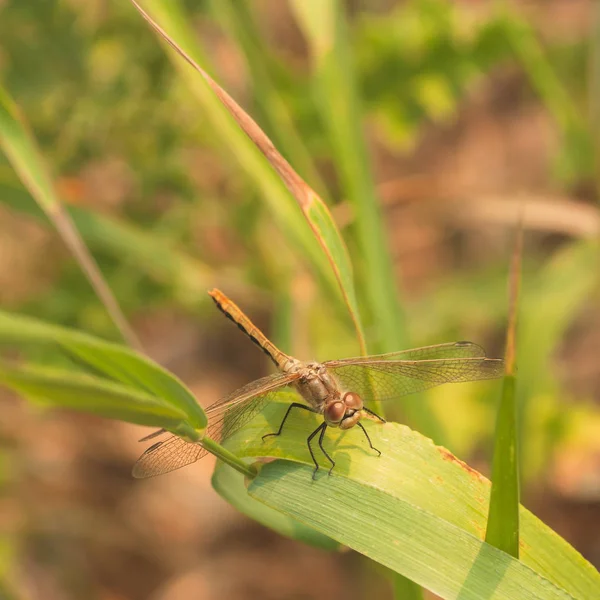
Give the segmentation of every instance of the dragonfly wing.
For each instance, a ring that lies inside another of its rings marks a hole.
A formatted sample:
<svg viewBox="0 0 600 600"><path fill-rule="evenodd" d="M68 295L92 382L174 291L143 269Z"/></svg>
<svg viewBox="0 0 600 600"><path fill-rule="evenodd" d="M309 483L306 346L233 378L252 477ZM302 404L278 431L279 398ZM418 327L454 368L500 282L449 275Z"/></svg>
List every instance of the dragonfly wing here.
<svg viewBox="0 0 600 600"><path fill-rule="evenodd" d="M504 362L500 359L491 359L483 357L407 361L403 360L371 360L367 358L357 359L355 363L349 359L345 361L331 361L325 364L334 375L344 390L357 392L364 400L385 401L396 399L406 395L422 391L446 383L464 382L497 378L503 374Z"/></svg>
<svg viewBox="0 0 600 600"><path fill-rule="evenodd" d="M207 454L207 452L202 446L197 443L191 443L177 436L170 436L168 439L154 444L147 449L138 460L134 466L132 473L135 478L146 478L159 475L173 471L195 462Z"/></svg>
<svg viewBox="0 0 600 600"><path fill-rule="evenodd" d="M466 341L460 341L404 350L385 354L328 361L324 363L327 366L362 363L366 361L395 360L411 361L434 360L457 358L486 358L485 350L480 346L474 343Z"/></svg>
<svg viewBox="0 0 600 600"><path fill-rule="evenodd" d="M268 402L273 401L280 390L297 379L297 375L277 373L257 380L231 393L207 408L206 412L209 420L209 426L205 432L208 437L219 442L232 435L256 416ZM160 475L194 463L209 452L198 442L189 442L177 436L171 436L166 439L156 443L147 449L138 460L133 469L133 476L137 478L145 478ZM160 430L142 439L151 439L164 431Z"/></svg>

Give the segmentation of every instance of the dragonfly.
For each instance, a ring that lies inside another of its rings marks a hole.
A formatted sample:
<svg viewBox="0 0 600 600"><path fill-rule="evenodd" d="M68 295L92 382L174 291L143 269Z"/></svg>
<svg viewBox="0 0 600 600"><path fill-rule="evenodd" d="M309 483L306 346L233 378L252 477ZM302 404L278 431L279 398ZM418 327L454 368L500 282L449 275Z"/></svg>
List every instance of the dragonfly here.
<svg viewBox="0 0 600 600"><path fill-rule="evenodd" d="M351 429L356 426L361 429L371 449L381 455L380 451L373 446L368 432L362 422L363 418L385 423L384 419L364 405L367 400L376 403L390 401L444 384L499 378L503 373L505 361L486 357L485 351L479 345L466 341L453 342L384 354L317 362L305 362L288 355L276 347L235 303L217 288L208 292L219 310L229 319L267 355L277 368L278 372L256 380L238 389L206 408L209 426L204 434L218 442L224 441L250 422L265 406L281 397L282 390L291 388L297 392L298 401L290 402L277 431L263 435L263 441L268 437L281 435L287 420L293 410L305 410L322 416L323 420L307 438L307 446L314 465L313 480L319 469L312 442L317 436L318 446L330 465L330 475L336 463L323 445L327 428ZM201 440L194 442L172 435L155 443L144 452L134 466L133 477L146 478L170 472L196 462L208 453ZM144 441L169 433L165 430L159 430L139 440Z"/></svg>

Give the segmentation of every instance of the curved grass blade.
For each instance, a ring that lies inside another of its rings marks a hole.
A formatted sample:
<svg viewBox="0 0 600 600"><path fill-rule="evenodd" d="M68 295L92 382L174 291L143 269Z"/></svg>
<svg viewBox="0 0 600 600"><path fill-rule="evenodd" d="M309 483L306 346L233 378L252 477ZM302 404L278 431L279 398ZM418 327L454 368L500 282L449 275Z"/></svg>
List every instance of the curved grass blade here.
<svg viewBox="0 0 600 600"><path fill-rule="evenodd" d="M0 144L24 184L54 225L62 239L76 260L115 324L128 344L136 348L141 349L139 340L126 320L112 292L103 277L95 261L83 242L59 198L34 139L16 105L4 90L0 86Z"/></svg>
<svg viewBox="0 0 600 600"><path fill-rule="evenodd" d="M240 55L247 65L252 81L257 107L260 111L260 121L267 125L267 132L290 162L306 181L310 181L312 186L324 200L327 200L326 186L319 173L311 156L294 124L291 113L274 86L269 63L270 57L266 51L252 9L246 3L233 0L211 0L210 7L218 20L230 34L240 49Z"/></svg>
<svg viewBox="0 0 600 600"><path fill-rule="evenodd" d="M485 541L514 557L519 558L519 503L520 499L519 480L519 464L516 389L516 337L517 315L519 302L520 277L523 246L523 221L521 216L514 247L509 278L509 316L506 340L505 371L501 400L497 416L492 467L492 483L489 512Z"/></svg>
<svg viewBox="0 0 600 600"><path fill-rule="evenodd" d="M54 407L74 409L98 415L106 418L115 419L146 426L164 428L171 430L184 430L187 416L184 411L160 399L130 387L107 380L66 370L51 369L28 366L9 366L0 362L0 382L15 391L32 400L49 404Z"/></svg>
<svg viewBox="0 0 600 600"><path fill-rule="evenodd" d="M11 366L0 362L0 383L31 400L48 404L54 407L72 409L98 415L107 418L120 420L170 431L190 442L199 442L207 450L245 477L253 478L256 474L255 469L238 458L225 448L207 437L201 437L201 431L190 423L188 414L173 404L160 397L143 392L134 387L117 383L112 380L66 370L42 368L29 365Z"/></svg>
<svg viewBox="0 0 600 600"><path fill-rule="evenodd" d="M219 99L205 82L181 60L176 51L167 52L173 63L192 92L200 102L212 125L216 136L224 140L223 145L234 152L238 159L240 165L259 190L259 196L266 204L269 210L281 228L285 238L300 252L304 260L311 266L316 278L320 284L334 299L339 309L343 309L342 299L334 276L320 247L315 243L311 230L298 205L290 195L275 171L271 168L255 145L231 117ZM184 12L178 0L148 0L144 4L163 25L174 34L180 47L198 64L206 65L207 61L201 46L197 43L195 32L188 23ZM165 41L164 46L170 51L170 45Z"/></svg>
<svg viewBox="0 0 600 600"><path fill-rule="evenodd" d="M242 458L269 457L285 459L266 464L248 487L252 497L385 565L445 598L536 598L593 598L600 587L600 574L569 544L524 508L520 507L520 561L484 542L491 483L448 451L406 427L393 423L382 425L366 423L373 445L383 452L380 458L370 452L360 431L334 432L326 436L325 445L337 464L330 478L324 468L313 483L311 459L306 446L307 433L314 430L318 418L305 412L289 417L285 433L274 442L261 442L261 437L279 424L286 406L273 403L250 424L227 441L226 447Z"/></svg>
<svg viewBox="0 0 600 600"><path fill-rule="evenodd" d="M329 211L321 199L291 167L256 123L208 74L171 36L152 19L136 0L130 0L143 17L162 38L190 65L198 72L239 126L267 159L296 201L329 263L349 312L357 334L362 353L366 353L366 345L354 288L352 269L347 249L339 231L336 227ZM155 0L154 4L162 5Z"/></svg>
<svg viewBox="0 0 600 600"><path fill-rule="evenodd" d="M191 393L176 377L152 361L123 346L107 342L83 333L47 323L31 318L0 311L0 343L9 343L13 345L25 345L29 343L58 345L69 356L74 357L96 375L100 374L110 380L121 383L142 393L158 398L182 411L195 430L205 430L207 423L206 415Z"/></svg>
<svg viewBox="0 0 600 600"><path fill-rule="evenodd" d="M376 190L369 165L369 159L362 130L360 99L354 75L348 29L343 9L339 0L293 0L291 4L295 11L299 25L303 29L312 54L315 82L324 124L328 129L334 152L333 156L342 180L346 196L353 206L355 215L353 229L358 239L361 267L359 271L361 285L370 317L370 326L376 333L373 346L376 353L388 352L407 346L407 333L397 289L395 276Z"/></svg>

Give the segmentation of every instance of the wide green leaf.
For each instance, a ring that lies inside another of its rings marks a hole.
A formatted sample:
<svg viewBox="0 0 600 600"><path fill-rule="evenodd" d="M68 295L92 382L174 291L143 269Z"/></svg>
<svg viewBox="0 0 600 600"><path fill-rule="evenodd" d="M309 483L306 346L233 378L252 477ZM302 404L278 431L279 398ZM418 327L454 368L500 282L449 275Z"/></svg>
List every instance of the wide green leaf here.
<svg viewBox="0 0 600 600"><path fill-rule="evenodd" d="M318 418L308 414L292 414L281 437L262 442L261 435L276 429L283 415L284 405L272 404L250 424L227 441L226 447L245 459L264 456L287 459L264 465L249 486L249 493L254 498L335 540L360 552L446 598L593 598L600 586L600 574L571 546L524 508L520 509L521 536L519 561L484 542L491 483L444 448L436 446L428 439L402 425L366 423L373 445L383 453L379 459L370 449L358 427L346 432L334 432L326 437L325 444L337 463L331 478L324 467L312 481L313 466L306 446L307 435L318 425Z"/></svg>
<svg viewBox="0 0 600 600"><path fill-rule="evenodd" d="M248 495L243 475L223 463L218 463L212 478L212 484L215 490L226 500L239 511L256 521L265 525L283 535L322 549L331 550L339 549L340 544L322 533L275 509L269 507Z"/></svg>
<svg viewBox="0 0 600 600"><path fill-rule="evenodd" d="M384 491L371 487L366 487L351 479L336 476L311 486L311 468L275 463L264 468L262 474L250 487L250 494L270 506L315 527L334 538L378 562L405 575L443 598L527 600L556 600L570 598L568 594L523 564L450 523L441 521L431 514L398 500Z"/></svg>
<svg viewBox="0 0 600 600"><path fill-rule="evenodd" d="M189 390L173 375L152 361L123 346L107 342L81 332L50 324L31 318L0 311L0 343L8 343L12 345L34 344L54 344L79 363L83 363L87 369L142 393L160 399L183 412L194 430L204 430L207 424L206 415Z"/></svg>

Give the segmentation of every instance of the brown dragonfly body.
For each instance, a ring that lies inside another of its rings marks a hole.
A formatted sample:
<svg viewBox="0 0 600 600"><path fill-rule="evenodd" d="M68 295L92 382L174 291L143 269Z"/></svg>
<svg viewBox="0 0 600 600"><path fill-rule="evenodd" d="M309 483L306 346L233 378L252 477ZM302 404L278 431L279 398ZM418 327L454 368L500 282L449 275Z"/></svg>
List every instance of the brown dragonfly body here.
<svg viewBox="0 0 600 600"><path fill-rule="evenodd" d="M371 448L378 453L361 421L364 417L384 422L384 420L364 406L363 400L385 401L427 389L445 383L471 381L499 377L503 371L503 360L486 358L483 349L470 342L457 342L380 355L328 361L321 363L300 361L282 352L257 328L235 303L219 290L211 290L210 294L218 308L267 354L280 372L252 382L212 405L206 410L209 420L208 437L223 441L249 422L267 403L275 400L279 391L288 386L296 390L305 402L291 402L277 431L262 437L279 436L292 409L297 408L323 415L323 422L307 438L308 449L315 466L314 477L319 467L310 443L317 434L320 449L331 464L330 472L336 464L322 445L327 427L338 427L345 430L357 425L362 430ZM207 452L201 444L187 441L177 436L171 436L147 449L135 465L133 473L136 477L149 477L178 469L203 457ZM161 430L143 439L149 439L166 432Z"/></svg>

